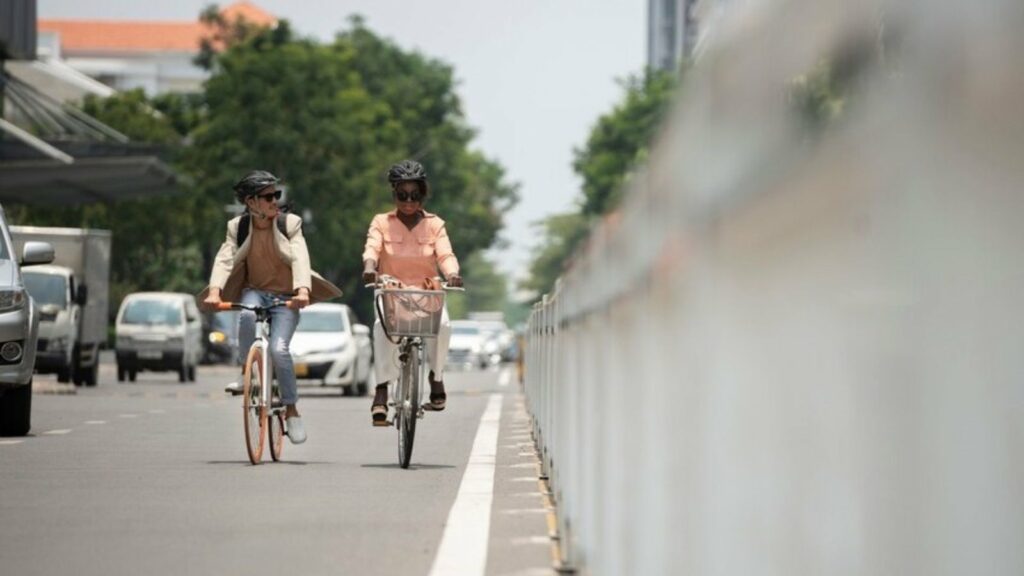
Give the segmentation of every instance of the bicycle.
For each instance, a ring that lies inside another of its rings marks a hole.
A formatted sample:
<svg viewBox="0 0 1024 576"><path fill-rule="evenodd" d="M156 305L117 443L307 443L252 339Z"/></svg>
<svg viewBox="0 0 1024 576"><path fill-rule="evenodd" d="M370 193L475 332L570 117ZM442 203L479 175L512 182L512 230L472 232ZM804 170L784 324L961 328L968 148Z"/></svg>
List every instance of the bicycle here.
<svg viewBox="0 0 1024 576"><path fill-rule="evenodd" d="M438 282L442 290L429 290L402 288L400 283L392 277L382 274L377 282L366 286L375 288L374 304L386 337L399 347L399 376L389 389L391 397L389 405L395 409L393 422L398 430L399 465L404 469L409 467L415 437L416 421L424 416L424 412L420 400L421 383L426 379L426 364L424 360L424 349L425 341L438 335L447 290L463 291L463 288L451 287L445 282Z"/></svg>
<svg viewBox="0 0 1024 576"><path fill-rule="evenodd" d="M244 428L247 452L251 463L255 465L261 463L265 440L269 440L271 458L274 462L281 460L285 423L285 408L281 400L279 388L274 380L271 355L267 353L269 346L268 336L269 332L270 310L277 307L291 305L291 301L278 299L268 306L249 305L240 303L222 302L217 306L217 310L247 310L256 313L255 338L247 354L243 372L243 412Z"/></svg>

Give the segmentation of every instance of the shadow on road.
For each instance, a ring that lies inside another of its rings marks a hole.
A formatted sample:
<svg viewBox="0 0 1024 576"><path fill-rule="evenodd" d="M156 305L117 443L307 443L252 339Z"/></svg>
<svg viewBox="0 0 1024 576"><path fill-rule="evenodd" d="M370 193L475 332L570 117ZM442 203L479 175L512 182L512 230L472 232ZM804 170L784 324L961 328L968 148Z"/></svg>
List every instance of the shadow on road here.
<svg viewBox="0 0 1024 576"><path fill-rule="evenodd" d="M284 460L276 462L270 461L263 462L260 464L275 465L292 465L296 466L317 465L330 464L329 462L317 461L303 462L305 461L297 461ZM235 465L254 466L247 460L219 460L217 461L207 461L206 464L211 465Z"/></svg>
<svg viewBox="0 0 1024 576"><path fill-rule="evenodd" d="M436 469L449 469L456 468L456 466L450 465L420 464L412 464L407 468L410 470L425 469L423 470ZM400 469L400 465L396 462L391 464L362 464L361 468L367 468L396 469Z"/></svg>

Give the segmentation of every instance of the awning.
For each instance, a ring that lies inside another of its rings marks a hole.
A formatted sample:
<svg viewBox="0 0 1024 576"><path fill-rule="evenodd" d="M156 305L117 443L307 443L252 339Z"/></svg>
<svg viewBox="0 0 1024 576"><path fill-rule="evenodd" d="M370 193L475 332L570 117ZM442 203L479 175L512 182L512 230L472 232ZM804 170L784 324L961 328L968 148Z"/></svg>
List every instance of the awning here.
<svg viewBox="0 0 1024 576"><path fill-rule="evenodd" d="M180 192L181 179L163 162L154 156L134 157L78 158L71 165L51 160L22 160L10 162L0 162L0 202L33 204L68 205L97 202L108 202Z"/></svg>
<svg viewBox="0 0 1024 576"><path fill-rule="evenodd" d="M66 205L127 200L149 196L181 193L182 178L157 155L159 147L129 142L128 138L56 97L61 93L52 86L68 79L55 74L39 75L26 74L23 79L0 71L9 118L22 125L0 118L0 202L32 204ZM42 87L32 84L48 78L48 84ZM27 66L23 71L36 69Z"/></svg>

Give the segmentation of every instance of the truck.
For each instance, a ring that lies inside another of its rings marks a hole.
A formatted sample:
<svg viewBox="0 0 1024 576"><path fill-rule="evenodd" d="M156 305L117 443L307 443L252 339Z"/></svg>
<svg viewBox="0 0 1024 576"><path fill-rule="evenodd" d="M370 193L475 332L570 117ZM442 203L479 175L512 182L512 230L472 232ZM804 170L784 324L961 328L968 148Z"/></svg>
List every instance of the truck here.
<svg viewBox="0 0 1024 576"><path fill-rule="evenodd" d="M46 242L53 246L55 256L52 265L36 266L23 271L24 285L41 310L35 367L37 373L55 373L61 382L73 381L75 385L95 386L97 382L100 351L107 339L109 296L109 281L112 234L107 230L21 226L11 226L10 231L17 253L27 241Z"/></svg>

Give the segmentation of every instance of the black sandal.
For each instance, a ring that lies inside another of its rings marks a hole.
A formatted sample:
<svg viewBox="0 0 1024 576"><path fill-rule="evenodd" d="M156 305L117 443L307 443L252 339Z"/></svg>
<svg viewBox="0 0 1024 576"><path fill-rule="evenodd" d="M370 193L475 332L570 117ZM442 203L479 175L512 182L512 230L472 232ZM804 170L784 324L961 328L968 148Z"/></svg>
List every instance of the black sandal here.
<svg viewBox="0 0 1024 576"><path fill-rule="evenodd" d="M387 419L388 410L386 404L375 404L371 406L372 422L374 426L391 426Z"/></svg>
<svg viewBox="0 0 1024 576"><path fill-rule="evenodd" d="M371 409L372 422L374 426L390 426L390 422L387 421L388 410L387 403L387 397L385 393L384 396L381 400L379 390L380 386L385 386L386 391L386 384L383 385L378 385L378 389L375 393L375 397Z"/></svg>
<svg viewBox="0 0 1024 576"><path fill-rule="evenodd" d="M423 405L423 409L427 411L442 411L445 409L446 401L446 394L442 392L443 393L431 393L429 396L429 402Z"/></svg>

